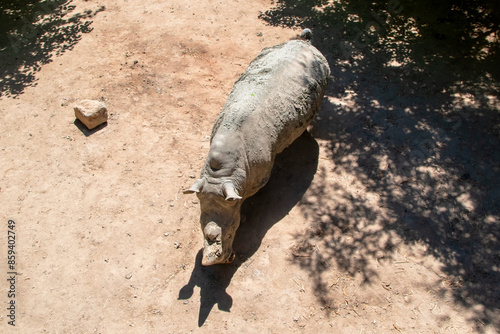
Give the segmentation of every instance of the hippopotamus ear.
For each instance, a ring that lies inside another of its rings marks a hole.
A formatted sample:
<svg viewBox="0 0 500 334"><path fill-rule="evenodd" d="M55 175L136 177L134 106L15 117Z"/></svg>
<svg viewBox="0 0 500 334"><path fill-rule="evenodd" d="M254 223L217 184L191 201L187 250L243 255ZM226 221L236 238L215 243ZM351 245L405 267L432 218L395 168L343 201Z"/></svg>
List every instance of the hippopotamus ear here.
<svg viewBox="0 0 500 334"><path fill-rule="evenodd" d="M192 187L187 190L183 191L184 194L199 193L203 187L204 181L204 179L200 179L196 180Z"/></svg>
<svg viewBox="0 0 500 334"><path fill-rule="evenodd" d="M241 195L240 197L237 190L232 182L228 181L223 184L223 190L226 197L225 200L228 201L232 201L240 199L242 199Z"/></svg>

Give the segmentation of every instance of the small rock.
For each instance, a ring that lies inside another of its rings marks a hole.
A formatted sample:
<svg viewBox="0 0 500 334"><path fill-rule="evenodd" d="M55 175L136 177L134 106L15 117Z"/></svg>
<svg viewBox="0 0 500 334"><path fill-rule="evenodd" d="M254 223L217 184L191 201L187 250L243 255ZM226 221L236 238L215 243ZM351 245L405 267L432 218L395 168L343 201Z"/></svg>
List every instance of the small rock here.
<svg viewBox="0 0 500 334"><path fill-rule="evenodd" d="M262 32L258 32L257 35L258 37L262 37L263 35L263 33Z"/></svg>
<svg viewBox="0 0 500 334"><path fill-rule="evenodd" d="M169 233L164 233L164 236L167 236L165 237L169 236Z"/></svg>
<svg viewBox="0 0 500 334"><path fill-rule="evenodd" d="M300 315L295 315L293 319L294 322L298 322L300 319Z"/></svg>
<svg viewBox="0 0 500 334"><path fill-rule="evenodd" d="M180 249L180 243L178 242L174 242L174 248L178 249L179 247Z"/></svg>
<svg viewBox="0 0 500 334"><path fill-rule="evenodd" d="M108 121L108 115L106 107L102 102L94 100L81 100L78 104L74 106L75 117L78 119L90 130Z"/></svg>
<svg viewBox="0 0 500 334"><path fill-rule="evenodd" d="M130 279L132 277L132 273L130 273L125 276L126 279Z"/></svg>

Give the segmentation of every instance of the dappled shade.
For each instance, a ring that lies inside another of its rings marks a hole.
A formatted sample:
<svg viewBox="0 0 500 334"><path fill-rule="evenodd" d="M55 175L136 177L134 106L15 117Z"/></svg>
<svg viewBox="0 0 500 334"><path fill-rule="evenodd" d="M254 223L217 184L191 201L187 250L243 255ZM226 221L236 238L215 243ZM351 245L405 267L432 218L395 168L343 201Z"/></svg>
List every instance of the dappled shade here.
<svg viewBox="0 0 500 334"><path fill-rule="evenodd" d="M499 4L493 1L377 1L369 3L360 1L277 1L274 7L259 16L269 24L293 28L312 28L313 43L328 59L332 72L331 83L321 110L315 121L312 133L321 143L335 167L331 171L320 167L300 206L310 225L305 233L297 234L293 262L308 270L323 305L335 305L329 294L331 283L326 278L333 265L343 272L362 276L367 283L377 279L376 260L394 260L395 249L400 244L419 245L443 264L442 270L454 281L453 291L455 302L477 311L472 323L499 327L500 291L497 287L500 276L500 225L500 119L498 50L499 46Z"/></svg>
<svg viewBox="0 0 500 334"><path fill-rule="evenodd" d="M82 35L91 31L92 18L99 12L105 10L103 6L94 11L76 12L71 0L33 1L12 1L0 1L0 11L2 15L0 22L0 73L0 96L15 96L22 93L25 88L36 84L36 74L44 64L51 62L54 56L58 56L71 49L78 43Z"/></svg>

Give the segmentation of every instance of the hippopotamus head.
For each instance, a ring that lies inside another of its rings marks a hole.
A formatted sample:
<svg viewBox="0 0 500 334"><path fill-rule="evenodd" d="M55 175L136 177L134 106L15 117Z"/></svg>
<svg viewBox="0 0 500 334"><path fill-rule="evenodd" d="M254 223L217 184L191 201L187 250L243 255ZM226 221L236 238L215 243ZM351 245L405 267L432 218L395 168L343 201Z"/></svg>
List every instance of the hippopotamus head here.
<svg viewBox="0 0 500 334"><path fill-rule="evenodd" d="M236 231L240 223L240 212L242 200L232 181L210 180L207 178L201 178L195 182L193 186L183 193L196 193L199 199L201 212L200 219L201 228L204 236L202 265L207 266L222 263L231 263L235 256L232 246Z"/></svg>

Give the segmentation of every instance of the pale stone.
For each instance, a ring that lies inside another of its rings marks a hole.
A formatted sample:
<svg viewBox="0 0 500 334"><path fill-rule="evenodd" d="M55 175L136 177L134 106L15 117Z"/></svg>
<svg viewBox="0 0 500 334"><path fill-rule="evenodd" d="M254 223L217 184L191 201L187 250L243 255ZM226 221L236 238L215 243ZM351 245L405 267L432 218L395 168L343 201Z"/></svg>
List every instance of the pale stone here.
<svg viewBox="0 0 500 334"><path fill-rule="evenodd" d="M90 130L106 122L108 118L108 115L106 107L102 102L94 100L83 100L74 106L75 116Z"/></svg>

